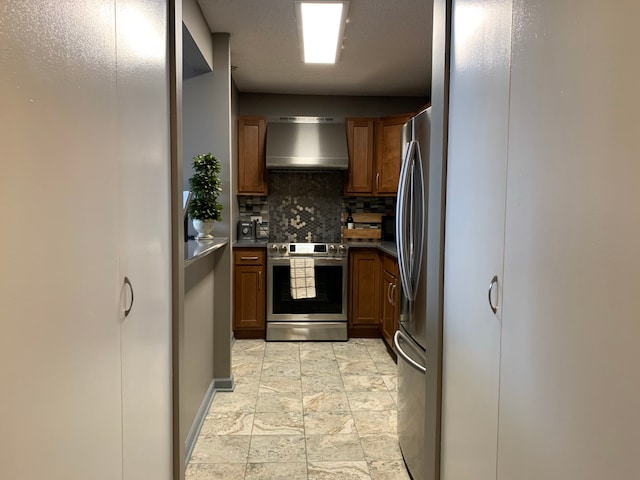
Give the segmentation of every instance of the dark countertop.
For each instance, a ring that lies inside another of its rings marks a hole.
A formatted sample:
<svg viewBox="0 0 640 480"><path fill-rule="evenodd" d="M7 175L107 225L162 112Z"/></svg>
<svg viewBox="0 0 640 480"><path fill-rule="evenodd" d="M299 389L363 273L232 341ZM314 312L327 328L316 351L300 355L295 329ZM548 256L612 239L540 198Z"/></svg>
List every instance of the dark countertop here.
<svg viewBox="0 0 640 480"><path fill-rule="evenodd" d="M348 242L347 244L349 249L360 248L375 248L397 259L397 253L396 246L395 242L388 241L384 241L368 242L360 241L362 242Z"/></svg>
<svg viewBox="0 0 640 480"><path fill-rule="evenodd" d="M266 248L268 241L265 239L260 239L258 240L238 240L233 243L233 248Z"/></svg>
<svg viewBox="0 0 640 480"><path fill-rule="evenodd" d="M185 243L184 253L185 267L193 263L197 260L221 248L229 243L229 237L216 237L211 241L201 242L194 240L190 240Z"/></svg>

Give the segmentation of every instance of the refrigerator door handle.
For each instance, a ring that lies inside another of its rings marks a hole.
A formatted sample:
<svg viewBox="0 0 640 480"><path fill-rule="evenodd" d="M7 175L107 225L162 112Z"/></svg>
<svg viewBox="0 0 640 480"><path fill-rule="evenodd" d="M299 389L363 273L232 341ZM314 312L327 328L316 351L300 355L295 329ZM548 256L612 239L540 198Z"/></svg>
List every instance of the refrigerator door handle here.
<svg viewBox="0 0 640 480"><path fill-rule="evenodd" d="M407 241L413 239L407 239L407 229L409 221L408 210L410 208L408 187L412 169L412 163L416 146L416 141L411 141L407 143L401 169L400 176L396 209L396 238L398 259L400 280L406 296L411 301L415 300L415 295L410 277L411 273L411 253Z"/></svg>
<svg viewBox="0 0 640 480"><path fill-rule="evenodd" d="M427 228L425 214L427 210L427 198L425 194L424 181L424 167L419 144L416 140L416 146L412 163L413 187L411 192L412 196L412 224L415 228L412 232L413 244L410 275L414 296L417 291L422 263L422 258L425 248L425 238L424 233Z"/></svg>
<svg viewBox="0 0 640 480"><path fill-rule="evenodd" d="M426 368L422 365L410 357L402 348L400 344L400 340L408 341L404 335L400 330L397 330L394 335L393 341L397 352L400 357L404 360L412 367L422 374L426 374Z"/></svg>

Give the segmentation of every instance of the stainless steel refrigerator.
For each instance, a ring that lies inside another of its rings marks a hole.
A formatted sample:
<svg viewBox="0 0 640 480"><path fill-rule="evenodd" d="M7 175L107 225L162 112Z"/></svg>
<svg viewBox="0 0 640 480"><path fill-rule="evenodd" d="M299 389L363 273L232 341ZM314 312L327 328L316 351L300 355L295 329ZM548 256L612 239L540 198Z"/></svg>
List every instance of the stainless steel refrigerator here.
<svg viewBox="0 0 640 480"><path fill-rule="evenodd" d="M443 244L445 172L441 161L429 161L431 107L415 116L404 125L402 138L403 158L401 168L396 209L396 240L401 286L400 317L399 328L393 337L398 359L398 435L404 460L414 480L439 480L440 457L441 370L442 340Z"/></svg>

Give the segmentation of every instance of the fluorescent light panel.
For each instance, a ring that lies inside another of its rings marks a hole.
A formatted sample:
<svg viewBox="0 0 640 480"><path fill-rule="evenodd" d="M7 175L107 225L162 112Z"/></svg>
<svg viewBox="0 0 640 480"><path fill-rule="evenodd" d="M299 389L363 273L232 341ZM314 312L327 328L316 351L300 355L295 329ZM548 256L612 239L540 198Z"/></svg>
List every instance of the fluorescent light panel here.
<svg viewBox="0 0 640 480"><path fill-rule="evenodd" d="M303 62L308 63L336 63L341 45L341 38L344 31L348 2L297 2L298 19L303 47Z"/></svg>

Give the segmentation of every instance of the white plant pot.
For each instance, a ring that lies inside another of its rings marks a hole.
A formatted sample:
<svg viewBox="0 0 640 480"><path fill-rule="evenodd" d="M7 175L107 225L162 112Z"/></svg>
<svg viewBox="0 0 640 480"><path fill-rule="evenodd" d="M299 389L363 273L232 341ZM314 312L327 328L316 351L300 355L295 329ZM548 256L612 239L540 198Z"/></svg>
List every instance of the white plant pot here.
<svg viewBox="0 0 640 480"><path fill-rule="evenodd" d="M214 224L214 220L203 220L193 219L192 221L195 229L198 233L196 240L211 240L215 237L210 233L213 231Z"/></svg>

